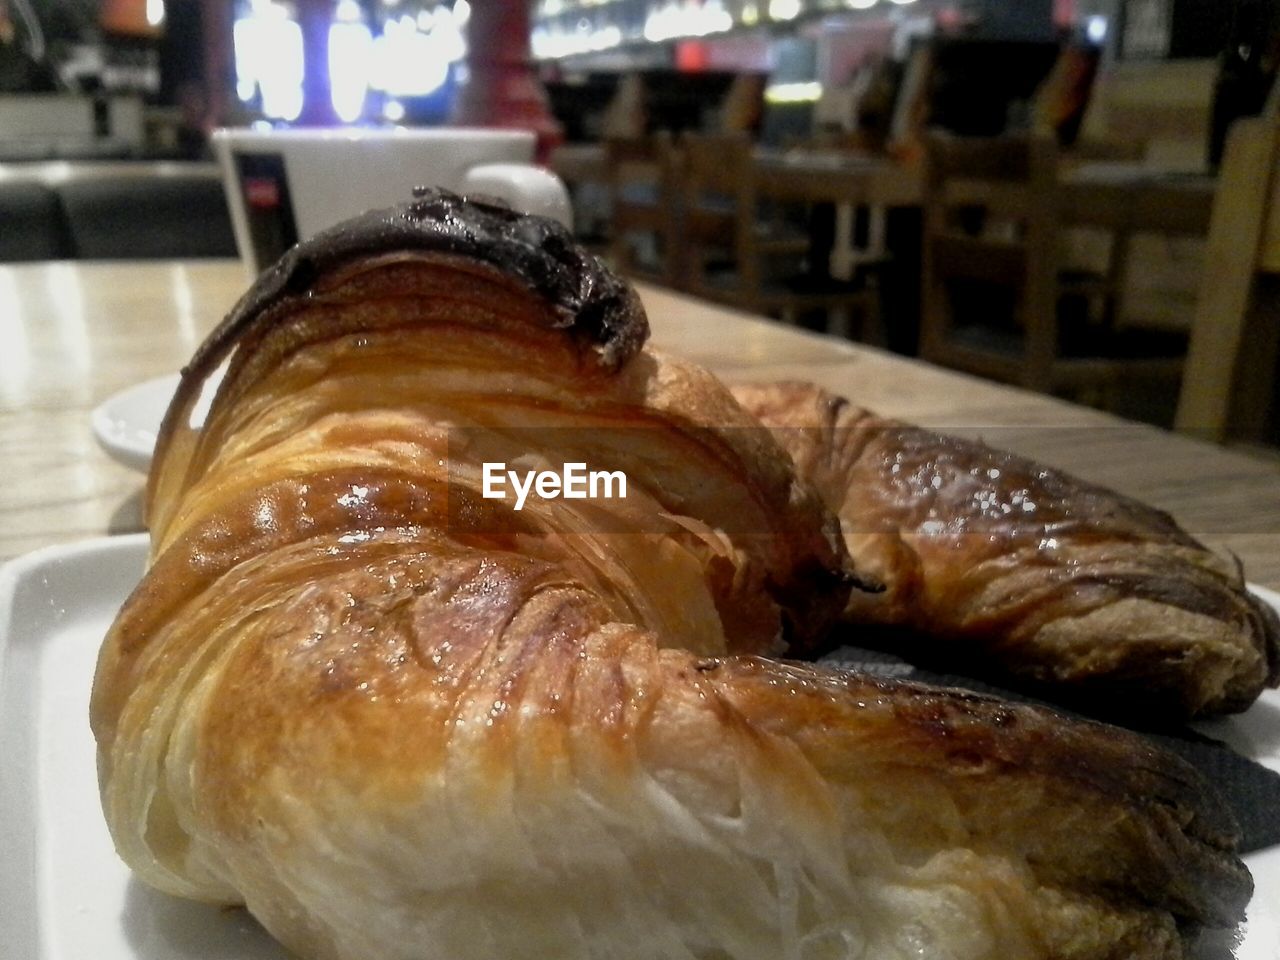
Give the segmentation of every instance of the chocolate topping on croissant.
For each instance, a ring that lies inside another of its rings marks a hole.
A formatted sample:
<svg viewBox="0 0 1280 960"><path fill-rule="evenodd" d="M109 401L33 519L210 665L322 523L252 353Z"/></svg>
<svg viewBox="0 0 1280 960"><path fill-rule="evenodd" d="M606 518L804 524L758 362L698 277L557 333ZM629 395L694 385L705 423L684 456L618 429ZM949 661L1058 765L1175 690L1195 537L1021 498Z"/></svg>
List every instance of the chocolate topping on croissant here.
<svg viewBox="0 0 1280 960"><path fill-rule="evenodd" d="M417 250L453 254L493 266L524 285L554 308L546 321L590 346L590 354L604 369L615 370L638 351L648 337L648 321L633 289L582 247L562 225L548 218L521 215L498 203L467 199L440 188L419 188L412 203L370 211L328 229L294 246L274 265L261 274L220 325L206 339L184 370L182 383L160 431L157 452L165 445L180 413L188 413L203 382L253 324L316 294L319 282L330 271L358 257Z"/></svg>
<svg viewBox="0 0 1280 960"><path fill-rule="evenodd" d="M1178 958L1193 927L1237 923L1251 888L1210 789L1186 765L1132 737L1035 709L773 659L815 649L849 601L853 573L833 517L772 438L708 372L648 349L635 296L548 223L432 193L401 209L364 218L301 247L256 286L200 351L169 414L148 489L153 563L103 643L91 700L104 812L121 856L148 883L182 897L243 905L300 957L342 960L552 958ZM628 474L625 499L533 500L521 511L480 495L482 461L602 465ZM187 425L194 386L230 350L231 364L201 432Z"/></svg>

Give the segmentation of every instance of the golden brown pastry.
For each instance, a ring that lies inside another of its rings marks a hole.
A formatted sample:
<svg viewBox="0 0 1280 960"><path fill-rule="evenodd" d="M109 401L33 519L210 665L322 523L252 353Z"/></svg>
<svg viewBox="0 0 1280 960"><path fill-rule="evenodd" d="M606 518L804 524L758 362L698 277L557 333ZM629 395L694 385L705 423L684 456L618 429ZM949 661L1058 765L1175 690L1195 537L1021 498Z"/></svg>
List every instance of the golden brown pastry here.
<svg viewBox="0 0 1280 960"><path fill-rule="evenodd" d="M860 571L884 585L881 593L855 592L845 615L850 622L905 628L879 638L905 652L944 657L952 665L1013 675L1098 710L1181 718L1242 710L1280 678L1280 628L1275 611L1246 591L1240 568L1208 550L1178 527L1169 514L1003 451L876 416L808 383L735 386L737 399L769 427L842 520L846 542Z"/></svg>
<svg viewBox="0 0 1280 960"><path fill-rule="evenodd" d="M145 882L179 896L246 906L300 957L339 960L682 958L1179 958L1192 927L1237 923L1252 886L1210 792L1186 765L1130 736L977 697L867 679L757 656L810 648L848 601L851 582L834 520L795 475L789 459L709 374L642 348L647 326L635 296L552 224L431 191L412 204L359 219L298 247L252 289L192 361L163 429L148 492L153 564L105 640L91 701L105 814L120 853ZM477 495L487 458L560 463L568 458L628 472L627 499L497 501ZM230 349L236 352L202 433L185 427L200 382Z"/></svg>

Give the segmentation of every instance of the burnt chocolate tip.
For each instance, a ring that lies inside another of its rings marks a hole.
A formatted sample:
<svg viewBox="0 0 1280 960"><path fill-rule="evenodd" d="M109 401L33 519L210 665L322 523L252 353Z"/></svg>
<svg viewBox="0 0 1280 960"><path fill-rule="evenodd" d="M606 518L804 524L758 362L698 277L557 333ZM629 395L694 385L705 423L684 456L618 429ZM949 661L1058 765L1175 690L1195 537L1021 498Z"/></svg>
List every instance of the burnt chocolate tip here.
<svg viewBox="0 0 1280 960"><path fill-rule="evenodd" d="M322 276L335 267L360 257L407 250L433 251L466 257L491 265L521 283L553 306L563 328L593 348L603 366L614 370L638 351L648 336L647 319L635 293L628 284L577 243L569 231L552 219L518 213L493 197L464 197L440 188L417 187L412 200L393 207L373 210L334 226L294 246L260 276L235 307L226 323L233 326L287 299L308 296Z"/></svg>
<svg viewBox="0 0 1280 960"><path fill-rule="evenodd" d="M202 344L182 372L180 385L161 425L154 461L162 461L177 427L187 417L203 383L247 332L279 308L306 303L329 272L361 258L405 251L437 252L467 258L493 267L548 303L555 319L553 325L579 344L585 356L605 371L615 371L641 350L648 335L648 322L637 294L627 283L575 242L570 232L552 219L517 213L495 198L466 198L439 188L416 188L412 200L393 207L368 211L294 246L261 275Z"/></svg>

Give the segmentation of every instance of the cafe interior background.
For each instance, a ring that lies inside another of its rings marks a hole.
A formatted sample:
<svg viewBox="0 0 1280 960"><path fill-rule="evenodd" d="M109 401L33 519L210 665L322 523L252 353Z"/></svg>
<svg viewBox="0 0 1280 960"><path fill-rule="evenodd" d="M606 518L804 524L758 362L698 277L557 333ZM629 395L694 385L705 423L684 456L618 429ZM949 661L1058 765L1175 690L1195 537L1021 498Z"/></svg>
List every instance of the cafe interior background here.
<svg viewBox="0 0 1280 960"><path fill-rule="evenodd" d="M237 250L208 136L214 128L516 126L537 132L539 158L569 185L579 238L628 275L732 307L1226 444L1265 459L1280 443L1274 310L1271 194L1280 126L1270 89L1277 62L1277 4L1268 0L534 0L0 0L0 262L235 258ZM268 188L256 202L281 202Z"/></svg>

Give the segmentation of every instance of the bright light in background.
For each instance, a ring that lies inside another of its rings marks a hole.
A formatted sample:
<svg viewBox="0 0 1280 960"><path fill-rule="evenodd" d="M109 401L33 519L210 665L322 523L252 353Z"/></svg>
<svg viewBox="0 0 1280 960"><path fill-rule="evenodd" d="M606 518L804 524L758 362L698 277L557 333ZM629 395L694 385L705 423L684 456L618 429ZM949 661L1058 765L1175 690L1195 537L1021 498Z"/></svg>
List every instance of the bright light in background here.
<svg viewBox="0 0 1280 960"><path fill-rule="evenodd" d="M644 38L652 42L687 37L700 37L730 30L733 25L732 16L725 7L723 0L705 0L700 4L686 3L682 5L673 0L669 0L664 6L651 8L646 18L643 30ZM602 49L606 46L601 40L594 44L584 49ZM607 35L606 31L593 31L593 36Z"/></svg>
<svg viewBox="0 0 1280 960"><path fill-rule="evenodd" d="M398 19L388 19L384 25L383 34L374 40L369 72L369 85L397 97L427 96L440 88L447 78L449 64L465 54L465 45L455 27L452 31L442 27L438 18L434 18L436 26L428 33L420 32L416 17L406 14Z"/></svg>
<svg viewBox="0 0 1280 960"><path fill-rule="evenodd" d="M383 115L385 119L394 123L398 122L404 118L406 112L403 104L396 100L387 100L383 106Z"/></svg>
<svg viewBox="0 0 1280 960"><path fill-rule="evenodd" d="M335 114L345 122L355 122L362 115L368 87L373 40L368 26L363 22L361 9L356 0L340 0L329 33L328 53L331 99Z"/></svg>
<svg viewBox="0 0 1280 960"><path fill-rule="evenodd" d="M465 60L466 46L463 29L471 13L468 0L457 0L451 9L444 5L388 17L376 38L366 22L360 0L338 0L329 29L328 64L332 104L336 114L343 122L355 122L363 116L368 91L371 87L398 98L428 96L445 84L450 65ZM252 0L249 12L235 22L233 30L237 95L245 102L260 94L263 114L290 122L300 115L303 102L303 46L301 28L284 5L274 0ZM404 106L398 103L384 108L384 115L393 122L404 117ZM380 0L385 8L400 8L402 0ZM161 5L165 0L147 0Z"/></svg>
<svg viewBox="0 0 1280 960"><path fill-rule="evenodd" d="M732 17L724 5L723 0L705 0L702 9L699 26L702 31L700 35L704 35L731 30L733 24Z"/></svg>
<svg viewBox="0 0 1280 960"><path fill-rule="evenodd" d="M1108 24L1107 17L1102 15L1094 15L1088 17L1086 21L1086 36L1093 44L1100 44L1104 42L1107 36L1108 30Z"/></svg>
<svg viewBox="0 0 1280 960"><path fill-rule="evenodd" d="M655 42L678 36L681 16L681 10L675 0L669 0L664 6L652 8L647 15L643 30L644 39Z"/></svg>
<svg viewBox="0 0 1280 960"><path fill-rule="evenodd" d="M876 5L879 0L845 0L846 5L853 9L868 9Z"/></svg>
<svg viewBox="0 0 1280 960"><path fill-rule="evenodd" d="M261 93L263 114L290 122L300 115L303 103L304 56L302 30L290 16L286 8L269 0L253 0L249 15L235 21L233 32L238 97L247 102L257 92Z"/></svg>
<svg viewBox="0 0 1280 960"><path fill-rule="evenodd" d="M619 45L622 41L621 29L613 25L599 30L592 30L588 24L588 30L578 29L571 31L566 31L558 27L548 29L540 26L534 29L531 38L531 49L536 58L555 58L577 54L606 50Z"/></svg>
<svg viewBox="0 0 1280 960"><path fill-rule="evenodd" d="M441 57L448 63L456 62L465 58L467 51L466 42L463 35L462 28L469 16L471 10L464 0L459 0L451 16L438 13L435 26L429 35L437 46L437 56Z"/></svg>
<svg viewBox="0 0 1280 960"><path fill-rule="evenodd" d="M915 0L890 0L894 3L900 5L904 5L909 4L915 2Z"/></svg>
<svg viewBox="0 0 1280 960"><path fill-rule="evenodd" d="M770 19L780 21L794 19L801 12L801 5L800 0L769 0L768 11Z"/></svg>
<svg viewBox="0 0 1280 960"><path fill-rule="evenodd" d="M805 82L783 83L771 85L765 88L763 96L766 103L779 104L812 103L817 101L821 97L823 90L821 83L815 81Z"/></svg>
<svg viewBox="0 0 1280 960"><path fill-rule="evenodd" d="M159 26L165 19L165 0L146 0L146 16L147 22L150 26L155 27Z"/></svg>

